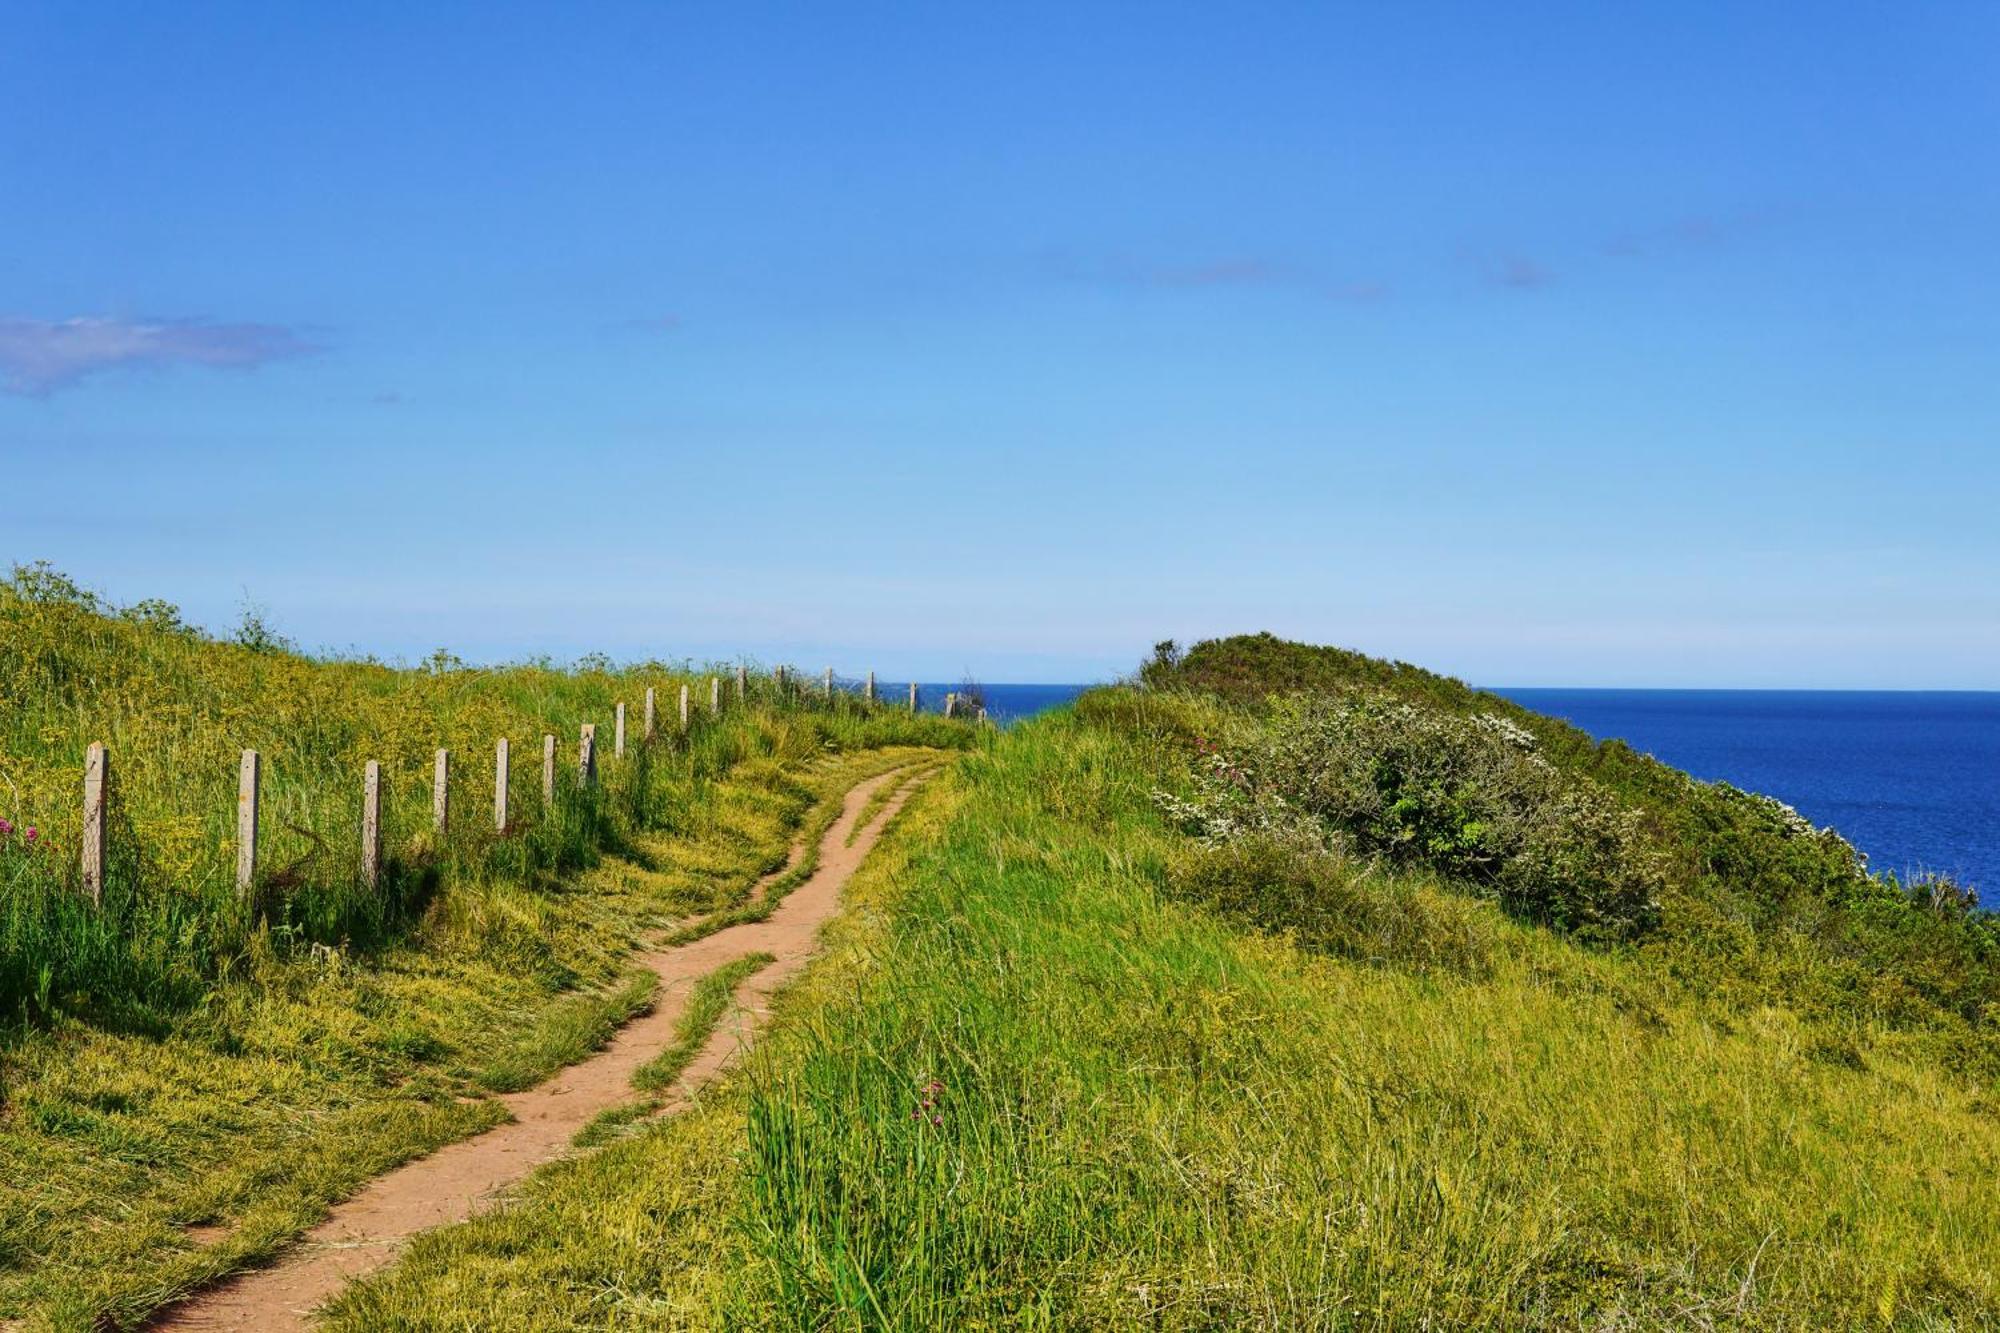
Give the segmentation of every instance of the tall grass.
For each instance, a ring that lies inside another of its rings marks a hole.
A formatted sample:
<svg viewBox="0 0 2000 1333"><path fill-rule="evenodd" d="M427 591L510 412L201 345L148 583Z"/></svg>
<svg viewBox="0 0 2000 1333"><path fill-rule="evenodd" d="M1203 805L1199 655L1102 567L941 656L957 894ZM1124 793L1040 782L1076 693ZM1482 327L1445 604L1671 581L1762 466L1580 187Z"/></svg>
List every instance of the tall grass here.
<svg viewBox="0 0 2000 1333"><path fill-rule="evenodd" d="M726 688L722 715L709 713L707 676L732 670L651 662L618 669L597 658L567 669L543 662L498 669L472 669L443 651L417 668L299 655L255 623L231 642L194 632L161 602L117 609L42 565L0 581L0 814L15 830L0 839L0 1015L43 1016L65 1007L143 1023L190 1003L247 953L339 945L365 951L406 934L445 878L551 883L613 849L629 849L640 830L696 828L707 783L753 757L799 760L831 748L943 739L947 728L809 689L780 690L759 670L746 707ZM92 740L110 747L109 856L101 907L80 893L81 757ZM234 888L237 762L245 747L263 754L260 876L247 897ZM361 772L369 759L383 764L385 874L371 887L360 876ZM438 747L452 751L452 824L442 839L431 830L431 758ZM495 741L511 740L508 830L496 833L491 812ZM580 726L598 724L600 783L583 786L575 764ZM558 737L557 796L546 807L540 795L543 734ZM660 701L658 742L642 742L640 707L649 686ZM611 721L617 702L628 704L628 754L613 759ZM678 688L687 682L697 703L688 734L679 731Z"/></svg>
<svg viewBox="0 0 2000 1333"><path fill-rule="evenodd" d="M854 883L829 956L786 998L770 1040L723 1096L538 1181L518 1208L422 1239L402 1266L347 1293L334 1328L693 1326L815 1329L1052 1328L1949 1328L2000 1322L2000 1144L1990 1087L1891 1021L1783 1003L1788 991L1691 987L1647 948L1598 949L1524 922L1425 870L1346 863L1334 900L1293 935L1281 892L1212 902L1195 845L1160 816L1152 792L1185 771L1190 715L1180 701L1127 693L1017 728L934 784Z"/></svg>

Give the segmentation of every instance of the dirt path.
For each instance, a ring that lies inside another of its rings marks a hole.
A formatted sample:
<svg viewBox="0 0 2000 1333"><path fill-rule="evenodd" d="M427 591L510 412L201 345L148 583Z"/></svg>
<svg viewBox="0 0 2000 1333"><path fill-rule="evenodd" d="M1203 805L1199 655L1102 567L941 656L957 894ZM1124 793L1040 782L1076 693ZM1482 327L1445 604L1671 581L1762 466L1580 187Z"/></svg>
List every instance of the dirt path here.
<svg viewBox="0 0 2000 1333"><path fill-rule="evenodd" d="M736 998L750 1013L747 1028L722 1025L682 1075L681 1088L692 1088L713 1077L747 1042L766 1017L765 1001L809 961L821 926L838 911L840 892L917 784L908 766L864 781L847 791L840 815L820 839L818 867L762 921L736 925L691 943L644 956L639 962L657 972L663 982L654 1009L622 1027L606 1047L535 1088L501 1097L514 1119L380 1176L337 1206L273 1266L244 1273L169 1309L146 1327L161 1330L278 1330L307 1328L309 1312L336 1294L349 1280L391 1263L406 1240L420 1231L462 1220L494 1204L496 1194L564 1152L574 1135L601 1111L634 1100L633 1072L671 1043L676 1023L696 980L751 951L770 952L777 959L741 985ZM889 783L904 784L849 845L849 838L872 795ZM684 1092L669 1101L667 1113L683 1104Z"/></svg>

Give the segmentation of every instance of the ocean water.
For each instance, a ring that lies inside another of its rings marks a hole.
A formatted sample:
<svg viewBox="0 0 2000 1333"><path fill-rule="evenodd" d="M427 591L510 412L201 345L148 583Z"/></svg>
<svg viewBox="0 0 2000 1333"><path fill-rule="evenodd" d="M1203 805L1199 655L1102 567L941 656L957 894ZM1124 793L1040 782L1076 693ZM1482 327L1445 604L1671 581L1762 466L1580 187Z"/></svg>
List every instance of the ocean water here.
<svg viewBox="0 0 2000 1333"><path fill-rule="evenodd" d="M1986 888L1985 906L2000 907L2000 693L1498 688L1493 691L1535 711L1563 718L1600 739L1616 738L1700 778L1725 781L1782 799L1814 822L1834 827L1869 856L1871 868L1898 874L1945 873L1967 885Z"/></svg>
<svg viewBox="0 0 2000 1333"><path fill-rule="evenodd" d="M982 683L980 687L985 696L989 719L1003 725L1067 703L1092 686L1088 684ZM960 683L919 683L920 707L926 711L939 711L943 708L947 694L962 689ZM897 702L907 700L907 683L900 685L878 685L883 698Z"/></svg>

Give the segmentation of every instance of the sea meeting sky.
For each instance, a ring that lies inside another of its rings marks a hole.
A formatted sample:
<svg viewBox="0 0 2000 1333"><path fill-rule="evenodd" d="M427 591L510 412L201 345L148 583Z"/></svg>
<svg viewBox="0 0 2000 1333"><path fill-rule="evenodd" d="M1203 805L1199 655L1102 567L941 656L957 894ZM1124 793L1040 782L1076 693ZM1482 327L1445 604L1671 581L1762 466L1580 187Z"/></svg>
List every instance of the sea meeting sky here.
<svg viewBox="0 0 2000 1333"><path fill-rule="evenodd" d="M44 558L119 600L164 596L219 629L250 599L304 645L419 656L442 643L471 658L751 654L929 679L1080 680L1129 670L1155 639L1268 628L1509 684L2000 688L2000 5L1706 4L1526 5L175 4L13 0L0 8L0 561Z"/></svg>

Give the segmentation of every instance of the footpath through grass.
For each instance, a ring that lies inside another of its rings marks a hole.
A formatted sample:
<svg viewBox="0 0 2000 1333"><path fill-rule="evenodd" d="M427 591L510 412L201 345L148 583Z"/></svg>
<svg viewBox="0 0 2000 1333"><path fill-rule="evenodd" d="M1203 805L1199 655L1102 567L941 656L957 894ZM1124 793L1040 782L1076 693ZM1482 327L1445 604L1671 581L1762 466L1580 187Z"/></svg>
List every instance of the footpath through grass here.
<svg viewBox="0 0 2000 1333"><path fill-rule="evenodd" d="M862 778L923 753L893 748L819 760L798 769L760 762L711 787L706 835L643 839L644 863L614 857L552 892L492 884L445 895L434 909L446 947L422 934L361 961L333 949L287 963L261 960L216 987L203 1007L165 1034L109 1032L75 1020L13 1033L3 1051L7 1101L0 1130L0 1313L42 1330L127 1326L168 1298L271 1252L373 1174L498 1122L504 1113L483 1093L528 1088L602 1044L621 1021L651 1002L654 976L627 969L633 949L679 919L734 903L784 856L805 818ZM495 940L525 932L547 951L553 970L524 971L506 948L457 948L464 930Z"/></svg>
<svg viewBox="0 0 2000 1333"><path fill-rule="evenodd" d="M775 1029L744 1069L686 1113L535 1177L517 1206L420 1239L404 1262L346 1294L331 1319L339 1330L568 1327L941 1328L1984 1327L2000 1321L2000 1148L1985 1061L1896 1010L1820 1012L1786 1000L1816 987L1746 976L1732 989L1692 985L1655 945L1575 942L1420 866L1336 858L1332 904L1299 901L1300 930L1214 898L1211 856L1162 812L1159 790L1195 797L1187 739L1222 720L1215 703L1119 691L1011 731L928 786L853 883L829 953L782 999ZM1784 947L1798 970L1817 966L1810 939Z"/></svg>
<svg viewBox="0 0 2000 1333"><path fill-rule="evenodd" d="M752 679L745 698L728 689L720 712L707 709L706 674L689 730L679 729L678 691L686 666L473 669L444 657L415 670L306 657L255 633L222 643L186 628L160 604L113 609L43 568L0 581L0 967L0 1318L38 1329L126 1328L170 1298L272 1252L371 1175L493 1124L504 1112L487 1094L529 1087L604 1042L619 1023L651 1002L655 977L631 967L633 949L703 917L742 911L758 878L781 867L802 827L821 828L856 780L971 742L970 727ZM77 893L75 815L84 743L101 738L113 749L112 858L101 909ZM235 752L250 744L265 754L264 862L252 895L232 886ZM361 761L378 757L389 775L384 881L372 890L356 876ZM456 751L449 832L430 830L429 755L441 743ZM492 743L513 739L513 799L505 834L492 828ZM556 801L541 803L538 738L545 729L563 737ZM599 723L599 782L576 780L574 736L581 722ZM612 706L628 704L628 753L613 755ZM659 734L642 739L645 688L656 689Z"/></svg>

